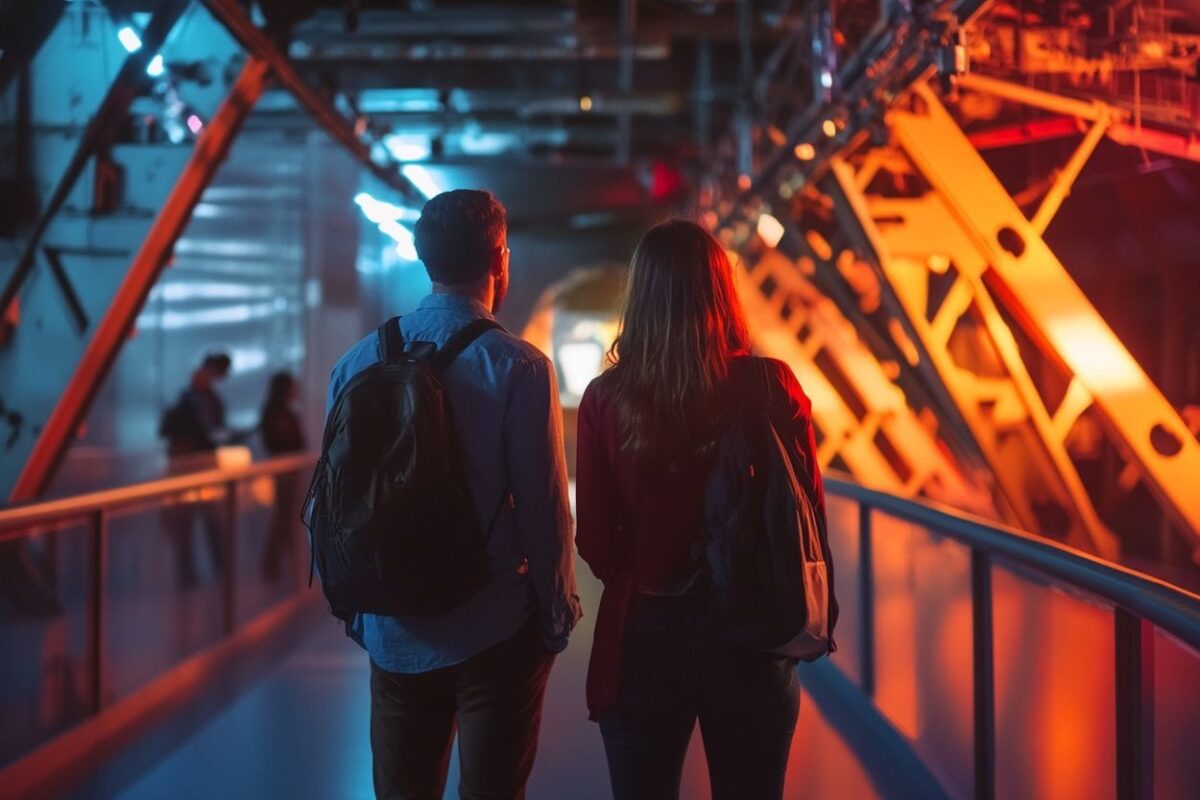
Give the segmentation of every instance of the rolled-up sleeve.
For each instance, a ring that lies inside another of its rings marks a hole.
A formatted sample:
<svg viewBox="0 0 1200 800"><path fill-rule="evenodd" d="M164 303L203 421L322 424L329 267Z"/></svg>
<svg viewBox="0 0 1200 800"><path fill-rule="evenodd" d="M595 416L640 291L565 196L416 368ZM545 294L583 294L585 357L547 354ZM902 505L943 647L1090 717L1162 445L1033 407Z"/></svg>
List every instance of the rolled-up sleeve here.
<svg viewBox="0 0 1200 800"><path fill-rule="evenodd" d="M521 362L515 366L505 418L505 444L518 540L528 561L530 575L538 603L543 642L550 651L558 652L565 648L570 633L581 614L574 572L574 542L563 441L562 418L555 375L549 359Z"/></svg>

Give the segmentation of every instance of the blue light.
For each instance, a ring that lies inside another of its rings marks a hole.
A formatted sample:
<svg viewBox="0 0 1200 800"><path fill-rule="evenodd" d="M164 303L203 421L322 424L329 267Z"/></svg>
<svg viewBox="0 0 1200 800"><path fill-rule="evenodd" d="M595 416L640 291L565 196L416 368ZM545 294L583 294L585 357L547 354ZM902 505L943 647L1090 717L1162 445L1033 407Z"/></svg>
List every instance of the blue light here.
<svg viewBox="0 0 1200 800"><path fill-rule="evenodd" d="M165 66L163 56L160 54L156 54L147 65L146 72L150 77L157 77L162 75L165 70Z"/></svg>
<svg viewBox="0 0 1200 800"><path fill-rule="evenodd" d="M401 168L402 173L427 199L439 194L442 190L440 186L430 173L422 165L408 164Z"/></svg>
<svg viewBox="0 0 1200 800"><path fill-rule="evenodd" d="M131 26L124 26L118 30L117 35L122 45L127 52L134 53L142 47L142 42L138 33Z"/></svg>
<svg viewBox="0 0 1200 800"><path fill-rule="evenodd" d="M397 221L407 215L406 209L377 199L365 192L361 192L353 198L368 220L377 224L381 232L390 237L395 243L395 251L401 258L411 261L418 260L412 231Z"/></svg>

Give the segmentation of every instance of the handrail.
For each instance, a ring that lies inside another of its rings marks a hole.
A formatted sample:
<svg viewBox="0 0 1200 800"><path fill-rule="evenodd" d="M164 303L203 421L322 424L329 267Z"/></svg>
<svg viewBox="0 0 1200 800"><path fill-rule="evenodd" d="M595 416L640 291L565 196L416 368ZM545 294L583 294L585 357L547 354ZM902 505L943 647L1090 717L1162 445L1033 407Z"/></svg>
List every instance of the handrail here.
<svg viewBox="0 0 1200 800"><path fill-rule="evenodd" d="M1155 739L1152 726L1156 707L1154 658L1156 630L1164 631L1186 645L1200 650L1200 596L1162 581L1016 529L922 500L907 499L861 486L845 478L825 476L826 492L853 502L858 513L857 527L858 559L842 566L858 573L858 686L867 698L875 699L874 517L884 515L919 526L931 535L954 541L969 552L972 669L973 765L974 796L980 800L996 798L998 737L996 695L993 569L1005 561L1065 588L1082 590L1110 607L1113 627L1112 657L1117 797L1136 799L1154 797Z"/></svg>
<svg viewBox="0 0 1200 800"><path fill-rule="evenodd" d="M31 502L0 509L0 542L33 536L38 533L20 529L62 520L88 516L99 511L109 511L185 491L254 478L294 472L313 465L318 457L313 452L281 456L237 467L212 469L158 479L136 484L57 499Z"/></svg>
<svg viewBox="0 0 1200 800"><path fill-rule="evenodd" d="M169 500L186 492L212 487L223 488L222 496L201 498L219 518L216 527L223 544L216 555L220 594L221 627L225 642L217 647L227 650L245 626L239 622L238 579L239 520L243 493L238 489L244 482L263 477L307 473L318 458L312 453L297 453L238 467L209 469L66 498L34 502L0 510L0 543L42 536L55 537L61 532L46 524L78 520L82 522L86 564L84 576L84 657L87 667L87 710L94 723L109 709L112 699L108 680L109 574L111 519L117 511L156 500ZM194 660L169 670L161 679L175 684L196 680ZM260 632L280 623L287 616L270 611L260 613L250 625ZM303 596L300 582L295 583L287 608L298 609ZM90 729L110 732L122 723L109 722ZM114 719L124 719L136 705L126 704ZM75 740L94 742L92 732ZM299 513L299 509L276 509L276 513ZM277 610L283 601L276 599L272 603Z"/></svg>
<svg viewBox="0 0 1200 800"><path fill-rule="evenodd" d="M1138 616L1170 633L1192 647L1200 650L1200 596L1158 579L1005 525L985 520L963 512L923 500L907 499L865 487L851 481L826 475L823 482L827 493L845 497L898 518L924 526L945 537L959 542L977 551L1014 562L1091 593Z"/></svg>

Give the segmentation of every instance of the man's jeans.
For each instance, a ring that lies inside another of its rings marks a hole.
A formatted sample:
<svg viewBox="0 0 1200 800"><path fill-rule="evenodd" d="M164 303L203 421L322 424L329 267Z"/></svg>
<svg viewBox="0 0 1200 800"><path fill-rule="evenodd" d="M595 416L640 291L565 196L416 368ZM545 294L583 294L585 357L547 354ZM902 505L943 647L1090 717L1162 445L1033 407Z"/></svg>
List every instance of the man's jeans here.
<svg viewBox="0 0 1200 800"><path fill-rule="evenodd" d="M710 623L704 587L697 587L682 597L642 595L624 640L618 704L599 719L606 751L615 800L674 800L679 796L682 768L694 726L699 720L714 800L777 800L782 797L788 756L799 710L799 691L795 660L737 647L722 640Z"/></svg>
<svg viewBox="0 0 1200 800"><path fill-rule="evenodd" d="M371 740L375 794L381 798L439 800L442 796L457 722L460 768L460 798L523 798L536 753L543 697L554 655L542 645L536 621L532 619L517 634L462 663L424 673L398 675L371 664Z"/></svg>

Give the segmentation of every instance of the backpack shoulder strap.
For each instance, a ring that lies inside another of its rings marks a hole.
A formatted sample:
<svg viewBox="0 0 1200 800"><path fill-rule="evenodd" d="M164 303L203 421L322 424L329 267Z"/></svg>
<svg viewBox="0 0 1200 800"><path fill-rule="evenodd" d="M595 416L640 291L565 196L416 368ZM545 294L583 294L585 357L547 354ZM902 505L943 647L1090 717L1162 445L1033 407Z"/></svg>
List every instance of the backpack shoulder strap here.
<svg viewBox="0 0 1200 800"><path fill-rule="evenodd" d="M403 354L404 348L404 340L400 325L400 317L396 316L383 323L377 330L380 343L380 348L384 362L394 362L399 360Z"/></svg>
<svg viewBox="0 0 1200 800"><path fill-rule="evenodd" d="M437 352L431 359L431 366L437 372L444 370L465 348L486 331L494 329L504 330L502 326L494 320L486 318L480 318L471 322L449 339Z"/></svg>

